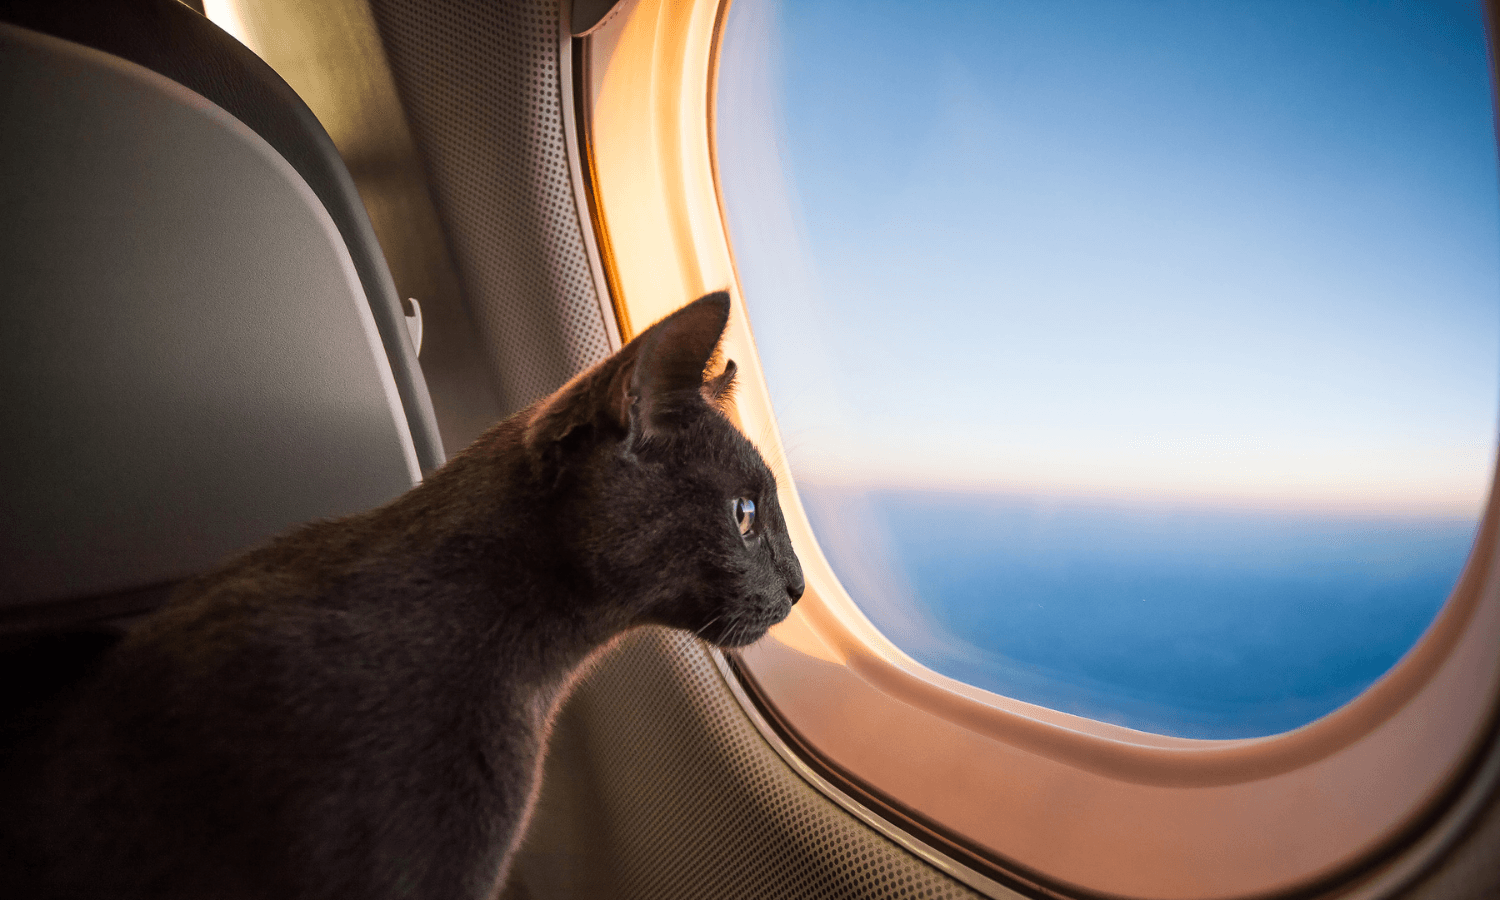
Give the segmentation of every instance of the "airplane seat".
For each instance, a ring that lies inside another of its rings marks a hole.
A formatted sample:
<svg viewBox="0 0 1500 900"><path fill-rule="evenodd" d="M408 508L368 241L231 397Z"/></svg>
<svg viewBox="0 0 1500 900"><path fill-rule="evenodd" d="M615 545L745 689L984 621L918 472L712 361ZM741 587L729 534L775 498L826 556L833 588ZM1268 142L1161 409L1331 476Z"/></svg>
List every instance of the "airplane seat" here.
<svg viewBox="0 0 1500 900"><path fill-rule="evenodd" d="M294 169L321 202L342 237L365 292L391 366L424 472L443 463L444 454L416 353L408 352L405 319L381 249L355 185L331 138L301 98L262 59L200 14L177 0L0 0L0 21L90 47L158 73L221 107L271 145Z"/></svg>
<svg viewBox="0 0 1500 900"><path fill-rule="evenodd" d="M112 642L119 622L159 605L175 583L298 522L367 510L407 490L445 458L429 397L390 275L350 177L316 118L268 66L201 16L173 0L96 3L56 1L45 4L0 3L0 206L6 232L0 248L5 323L0 335L0 474L7 491L0 518L0 740L6 740Z"/></svg>

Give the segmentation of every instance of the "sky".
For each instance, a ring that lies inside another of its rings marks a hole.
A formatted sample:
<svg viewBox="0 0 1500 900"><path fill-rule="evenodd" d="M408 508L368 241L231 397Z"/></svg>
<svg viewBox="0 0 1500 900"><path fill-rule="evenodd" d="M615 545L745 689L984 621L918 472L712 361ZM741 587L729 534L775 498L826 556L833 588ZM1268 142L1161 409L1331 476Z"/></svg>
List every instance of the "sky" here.
<svg viewBox="0 0 1500 900"><path fill-rule="evenodd" d="M721 182L739 274L792 468L800 481L1202 502L1235 506L1474 516L1490 486L1500 385L1500 225L1490 93L1479 6L1463 2L889 2L740 0L732 6L720 63L716 121Z"/></svg>

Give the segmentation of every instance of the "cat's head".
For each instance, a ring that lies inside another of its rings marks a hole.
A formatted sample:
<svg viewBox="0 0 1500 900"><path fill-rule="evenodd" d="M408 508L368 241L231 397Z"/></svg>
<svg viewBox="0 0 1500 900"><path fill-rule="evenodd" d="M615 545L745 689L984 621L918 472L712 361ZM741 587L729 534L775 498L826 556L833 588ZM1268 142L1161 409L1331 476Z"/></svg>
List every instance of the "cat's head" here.
<svg viewBox="0 0 1500 900"><path fill-rule="evenodd" d="M644 331L612 357L577 378L533 410L523 440L545 479L556 479L559 508L593 582L629 606L630 621L685 628L722 647L742 646L759 638L772 625L784 619L803 592L803 578L778 501L775 478L756 449L720 410L732 392L736 366L730 360L716 377L706 376L731 311L727 292L704 296Z"/></svg>

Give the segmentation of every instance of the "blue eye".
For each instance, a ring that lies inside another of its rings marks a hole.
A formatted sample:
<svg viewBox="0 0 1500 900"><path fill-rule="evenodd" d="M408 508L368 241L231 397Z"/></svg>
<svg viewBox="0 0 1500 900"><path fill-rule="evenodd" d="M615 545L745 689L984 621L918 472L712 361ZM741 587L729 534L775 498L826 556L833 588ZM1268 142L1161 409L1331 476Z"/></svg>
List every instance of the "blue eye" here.
<svg viewBox="0 0 1500 900"><path fill-rule="evenodd" d="M755 505L754 501L746 497L740 497L735 500L734 507L735 518L741 535L748 536L753 532L756 518Z"/></svg>

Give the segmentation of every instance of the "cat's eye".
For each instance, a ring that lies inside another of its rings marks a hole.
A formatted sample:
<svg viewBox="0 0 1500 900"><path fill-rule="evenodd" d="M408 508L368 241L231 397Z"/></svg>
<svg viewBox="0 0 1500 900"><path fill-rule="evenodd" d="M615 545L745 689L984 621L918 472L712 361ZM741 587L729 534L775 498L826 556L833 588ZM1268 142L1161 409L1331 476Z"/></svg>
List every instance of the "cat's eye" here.
<svg viewBox="0 0 1500 900"><path fill-rule="evenodd" d="M756 518L756 509L754 501L747 497L739 497L734 502L734 513L740 534L747 537L751 536L755 532Z"/></svg>

